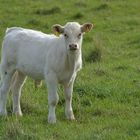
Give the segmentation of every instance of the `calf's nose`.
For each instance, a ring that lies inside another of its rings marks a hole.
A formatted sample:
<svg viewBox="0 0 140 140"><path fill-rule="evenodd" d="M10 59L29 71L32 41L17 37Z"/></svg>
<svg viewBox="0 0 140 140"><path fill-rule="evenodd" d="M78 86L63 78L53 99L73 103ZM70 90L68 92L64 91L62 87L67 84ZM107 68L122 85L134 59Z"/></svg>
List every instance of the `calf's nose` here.
<svg viewBox="0 0 140 140"><path fill-rule="evenodd" d="M78 48L77 44L70 44L69 47L70 50L77 50Z"/></svg>

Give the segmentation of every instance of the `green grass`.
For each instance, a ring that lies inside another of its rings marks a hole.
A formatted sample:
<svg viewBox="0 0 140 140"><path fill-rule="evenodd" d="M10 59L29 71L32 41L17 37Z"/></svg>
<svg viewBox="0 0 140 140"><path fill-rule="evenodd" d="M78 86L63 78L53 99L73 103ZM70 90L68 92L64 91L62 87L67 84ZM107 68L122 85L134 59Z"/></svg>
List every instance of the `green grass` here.
<svg viewBox="0 0 140 140"><path fill-rule="evenodd" d="M89 22L94 23L94 30L86 35L85 36L83 44L83 68L78 75L74 86L73 101L73 107L76 119L74 122L70 122L65 119L64 112L64 102L63 91L61 87L59 89L60 100L56 110L57 118L57 123L53 125L48 124L47 119L48 110L47 91L44 82L42 87L35 90L33 79L28 78L22 92L21 104L24 117L18 118L12 115L12 109L11 94L7 102L8 112L8 116L4 118L0 117L0 140L80 140L140 140L140 8L139 10L140 0L90 0L86 1L82 0L71 0L67 1L63 0L29 0L31 1L25 0L0 0L0 44L1 44L7 27L18 26L40 30L46 33L51 33L51 26L56 23L64 25L67 21L76 21L80 23Z"/></svg>

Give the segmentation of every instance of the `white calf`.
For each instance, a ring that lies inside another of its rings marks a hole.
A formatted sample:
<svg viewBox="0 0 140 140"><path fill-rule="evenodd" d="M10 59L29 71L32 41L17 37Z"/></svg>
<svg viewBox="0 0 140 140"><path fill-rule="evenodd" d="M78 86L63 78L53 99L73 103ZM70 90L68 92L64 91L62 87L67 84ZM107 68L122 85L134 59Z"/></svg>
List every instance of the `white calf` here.
<svg viewBox="0 0 140 140"><path fill-rule="evenodd" d="M55 33L60 35L59 37L52 35L48 35L37 31L15 27L7 29L2 48L1 69L1 73L0 96L0 114L3 115L7 114L6 107L6 101L10 85L12 85L10 89L13 93L13 112L18 115L22 115L20 105L20 101L21 89L24 83L26 76L29 76L36 80L42 80L44 79L47 85L48 89L48 98L49 108L48 123L56 123L55 108L58 102L57 85L60 82L64 87L66 103L65 112L67 120L68 119L73 121L74 117L71 102L72 104L72 97L73 85L77 72L81 69L82 65L82 59L81 48L83 37L83 33L92 30L92 24L88 23L81 25L75 22L69 22L65 26L55 25L52 28Z"/></svg>

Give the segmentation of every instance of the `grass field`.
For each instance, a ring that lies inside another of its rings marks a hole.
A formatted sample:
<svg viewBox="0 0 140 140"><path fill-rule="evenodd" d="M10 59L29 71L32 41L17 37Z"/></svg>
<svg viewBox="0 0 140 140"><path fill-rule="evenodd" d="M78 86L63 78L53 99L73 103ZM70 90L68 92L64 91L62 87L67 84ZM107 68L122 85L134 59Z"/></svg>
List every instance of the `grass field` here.
<svg viewBox="0 0 140 140"><path fill-rule="evenodd" d="M57 118L57 123L53 125L47 123L48 106L47 95L47 90L44 82L42 87L35 90L33 80L29 78L28 79L22 91L21 105L24 117L19 118L12 115L12 107L11 94L9 97L7 105L8 109L8 117L0 117L0 140L139 140L140 138L140 0L68 0L70 1L62 0L11 0L0 0L0 44L1 44L7 27L18 26L40 30L46 33L51 33L51 25L58 23L63 25L69 21L76 21L80 23L91 22L95 25L94 30L86 35L85 36L83 44L83 68L78 75L74 86L73 101L73 107L76 119L74 122L70 122L65 119L64 112L64 102L63 91L60 85L59 92L60 100L56 110Z"/></svg>

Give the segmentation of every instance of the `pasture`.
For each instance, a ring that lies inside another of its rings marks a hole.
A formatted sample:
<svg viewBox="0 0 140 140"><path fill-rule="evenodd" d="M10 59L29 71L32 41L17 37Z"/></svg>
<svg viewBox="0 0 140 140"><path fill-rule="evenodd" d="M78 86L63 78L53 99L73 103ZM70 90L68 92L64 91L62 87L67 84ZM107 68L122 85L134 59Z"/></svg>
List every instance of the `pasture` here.
<svg viewBox="0 0 140 140"><path fill-rule="evenodd" d="M48 112L47 89L44 81L42 87L35 89L34 82L32 79L28 78L23 88L21 100L21 106L23 114L23 117L17 117L12 114L12 106L11 93L7 103L8 109L8 117L0 117L0 140L80 140L140 140L140 0L92 0L68 0L70 1L62 0L21 0L0 0L0 44L1 44L7 27L18 26L39 30L45 33L51 33L51 26L57 23L63 25L69 21L76 21L80 23L90 22L94 24L94 28L90 33L85 34L82 48L83 52L83 68L79 73L74 84L73 101L73 107L76 121L71 122L66 120L64 114L64 106L65 102L61 85L58 91L60 99L56 109L57 119L57 123L53 125L47 123L47 118Z"/></svg>

